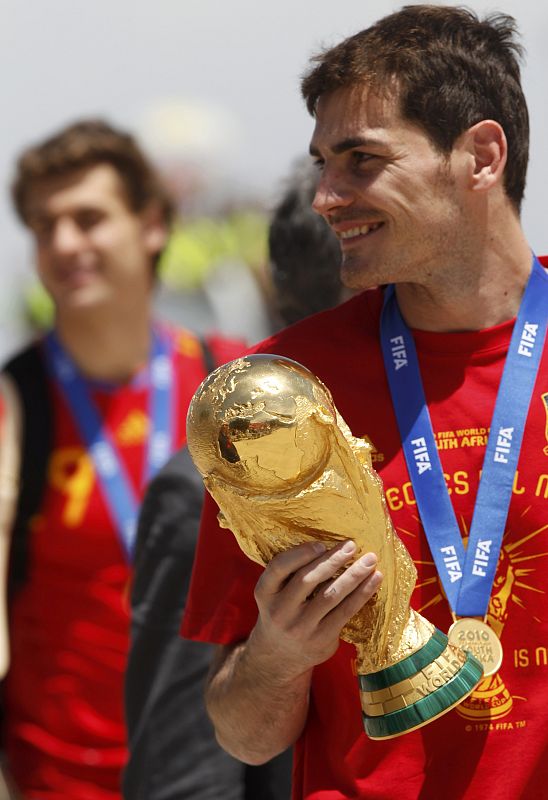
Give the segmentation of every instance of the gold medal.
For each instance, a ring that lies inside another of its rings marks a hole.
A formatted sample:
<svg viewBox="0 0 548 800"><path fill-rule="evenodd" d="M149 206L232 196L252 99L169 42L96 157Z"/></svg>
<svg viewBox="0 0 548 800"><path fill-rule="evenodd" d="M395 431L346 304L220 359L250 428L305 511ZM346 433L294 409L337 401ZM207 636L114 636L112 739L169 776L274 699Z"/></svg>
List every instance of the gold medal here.
<svg viewBox="0 0 548 800"><path fill-rule="evenodd" d="M503 655L501 642L493 629L480 619L464 617L456 620L451 626L448 632L449 642L471 653L483 665L485 678L495 674L501 666Z"/></svg>

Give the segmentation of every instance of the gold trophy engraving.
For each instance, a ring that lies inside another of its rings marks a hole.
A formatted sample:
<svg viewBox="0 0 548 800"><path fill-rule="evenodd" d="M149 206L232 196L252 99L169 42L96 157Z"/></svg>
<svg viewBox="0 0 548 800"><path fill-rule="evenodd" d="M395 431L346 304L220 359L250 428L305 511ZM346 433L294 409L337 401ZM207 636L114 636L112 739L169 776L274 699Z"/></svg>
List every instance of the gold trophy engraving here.
<svg viewBox="0 0 548 800"><path fill-rule="evenodd" d="M351 538L356 544L355 559L369 551L376 552L384 580L376 595L344 626L340 637L356 647L358 676L366 732L373 738L389 738L419 727L452 708L471 693L483 675L481 666L471 655L448 642L447 637L409 606L417 572L407 551L395 533L386 504L381 480L371 465L371 445L353 436L335 407L328 389L309 370L292 360L274 355L254 355L232 361L214 371L197 390L188 411L187 434L189 451L208 489L220 508L219 523L233 532L242 550L251 559L265 566L275 554L308 540L322 540L328 547Z"/></svg>

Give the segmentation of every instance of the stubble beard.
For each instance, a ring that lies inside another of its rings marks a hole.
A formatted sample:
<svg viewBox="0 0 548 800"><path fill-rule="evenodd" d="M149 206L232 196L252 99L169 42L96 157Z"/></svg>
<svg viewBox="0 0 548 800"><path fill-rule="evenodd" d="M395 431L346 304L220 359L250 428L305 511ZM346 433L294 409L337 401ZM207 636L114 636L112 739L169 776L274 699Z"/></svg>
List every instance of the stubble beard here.
<svg viewBox="0 0 548 800"><path fill-rule="evenodd" d="M354 291L358 291L373 288L379 284L378 278L375 273L379 270L369 269L367 264L357 255L343 255L341 266L341 281L345 287Z"/></svg>

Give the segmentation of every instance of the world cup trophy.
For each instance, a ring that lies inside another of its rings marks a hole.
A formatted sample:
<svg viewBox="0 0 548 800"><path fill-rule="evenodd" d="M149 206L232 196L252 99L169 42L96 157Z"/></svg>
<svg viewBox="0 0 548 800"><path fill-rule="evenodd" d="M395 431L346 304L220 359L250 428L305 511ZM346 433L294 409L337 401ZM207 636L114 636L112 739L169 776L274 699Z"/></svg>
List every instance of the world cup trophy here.
<svg viewBox="0 0 548 800"><path fill-rule="evenodd" d="M354 436L338 412L326 386L307 368L289 358L259 353L231 361L212 372L196 391L187 414L188 449L206 487L219 506L219 523L233 532L241 549L252 560L264 566L279 552L311 540L323 542L327 548L351 538L356 544L354 560L369 551L376 553L384 579L378 591L343 628L340 637L356 647L358 679L365 732L373 739L391 738L420 727L452 709L473 691L484 673L481 665L470 653L448 642L447 636L409 606L417 571L409 554L392 526L380 478L371 465L370 444Z"/></svg>

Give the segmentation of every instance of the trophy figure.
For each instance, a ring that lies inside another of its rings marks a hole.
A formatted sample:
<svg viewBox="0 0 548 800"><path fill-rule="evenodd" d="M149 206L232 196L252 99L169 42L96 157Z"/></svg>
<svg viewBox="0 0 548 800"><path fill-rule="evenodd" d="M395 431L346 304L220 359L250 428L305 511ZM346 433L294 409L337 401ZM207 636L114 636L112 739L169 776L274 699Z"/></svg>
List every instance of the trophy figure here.
<svg viewBox="0 0 548 800"><path fill-rule="evenodd" d="M416 580L416 570L409 554L395 532L386 505L381 479L371 466L370 444L353 436L335 407L328 389L307 368L285 357L265 354L243 357L217 368L197 389L188 411L187 434L189 451L208 491L220 507L219 523L233 532L241 549L252 560L264 566L280 551L310 540L321 540L328 548L352 538L356 545L355 560L370 550L376 553L384 579L378 591L344 627L339 636L356 647L358 677L365 732L373 739L391 738L422 726L456 706L474 690L483 675L482 666L471 654L448 642L448 637L410 607L410 599Z"/></svg>

